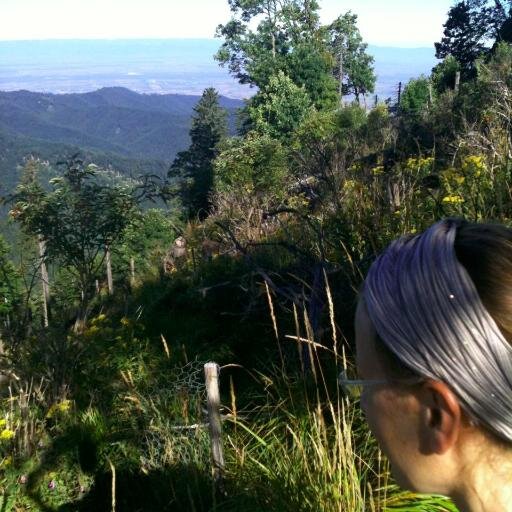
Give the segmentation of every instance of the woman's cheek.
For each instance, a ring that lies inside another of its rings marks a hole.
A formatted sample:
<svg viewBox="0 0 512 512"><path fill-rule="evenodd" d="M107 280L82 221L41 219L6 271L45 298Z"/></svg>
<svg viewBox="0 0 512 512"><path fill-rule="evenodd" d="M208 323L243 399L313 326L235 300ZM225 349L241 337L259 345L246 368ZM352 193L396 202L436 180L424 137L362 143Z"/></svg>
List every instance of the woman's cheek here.
<svg viewBox="0 0 512 512"><path fill-rule="evenodd" d="M378 405L375 401L374 396L366 390L361 394L360 403L361 409L370 428L375 437L379 438L378 427L378 421L381 416L378 410Z"/></svg>

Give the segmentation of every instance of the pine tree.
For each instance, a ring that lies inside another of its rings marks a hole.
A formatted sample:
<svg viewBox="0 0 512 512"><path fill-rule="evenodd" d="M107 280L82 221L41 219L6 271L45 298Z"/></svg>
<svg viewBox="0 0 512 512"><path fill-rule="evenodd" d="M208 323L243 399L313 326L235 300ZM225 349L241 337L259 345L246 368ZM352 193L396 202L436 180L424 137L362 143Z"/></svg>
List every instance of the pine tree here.
<svg viewBox="0 0 512 512"><path fill-rule="evenodd" d="M209 196L213 186L213 162L218 153L218 144L227 134L227 111L219 105L219 96L215 88L207 88L194 109L191 128L189 132L191 143L187 150L178 153L168 172L169 178L178 180L180 185L180 191L183 203L188 212L189 217L199 216L202 220L207 216L210 205Z"/></svg>
<svg viewBox="0 0 512 512"><path fill-rule="evenodd" d="M461 0L450 8L441 41L435 44L437 59L443 59L451 54L460 64L463 76L467 78L473 77L475 72L474 63L479 56L488 52L493 44L502 38L502 28L507 18L506 3L498 0Z"/></svg>

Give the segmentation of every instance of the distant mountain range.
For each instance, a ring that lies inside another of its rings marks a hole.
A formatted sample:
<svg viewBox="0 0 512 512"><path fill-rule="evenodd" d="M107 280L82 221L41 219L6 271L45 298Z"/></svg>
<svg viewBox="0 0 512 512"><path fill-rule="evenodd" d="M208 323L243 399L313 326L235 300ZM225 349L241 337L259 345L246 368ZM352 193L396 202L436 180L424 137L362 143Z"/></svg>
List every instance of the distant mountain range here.
<svg viewBox="0 0 512 512"><path fill-rule="evenodd" d="M29 153L52 162L80 150L100 165L111 165L121 171L134 173L149 172L164 174L178 151L185 149L189 143L188 135L193 108L198 100L199 96L168 94L170 95L139 94L124 88L114 87L83 94L50 94L24 91L0 92L0 169L1 183L0 194L12 188L17 181L16 168ZM221 97L220 104L230 112L231 125L233 129L235 111L243 105L243 101Z"/></svg>
<svg viewBox="0 0 512 512"><path fill-rule="evenodd" d="M29 153L52 162L79 150L100 165L111 165L123 172L150 172L164 174L177 152L187 147L192 110L203 90L213 85L223 96L221 104L231 112L231 125L233 129L235 110L243 105L241 99L254 94L254 89L239 84L212 58L220 44L219 40L203 39L199 40L106 40L0 41L0 196L17 182L16 168ZM428 74L436 62L433 48L389 48L370 46L367 51L375 57L375 67L378 78L376 93L381 100L396 96L398 82L404 82L423 73Z"/></svg>
<svg viewBox="0 0 512 512"><path fill-rule="evenodd" d="M61 93L90 92L104 87L121 86L137 92L166 94L170 93L200 95L205 88L213 85L224 97L245 98L253 94L255 90L246 85L242 86L230 76L227 69L221 68L213 58L221 43L220 39L183 39L157 40L78 40L0 41L0 90L9 91L24 89L40 92ZM376 93L381 99L396 95L398 82L404 82L423 73L428 74L436 62L434 48L400 48L370 46L367 51L375 57L375 70L378 77Z"/></svg>

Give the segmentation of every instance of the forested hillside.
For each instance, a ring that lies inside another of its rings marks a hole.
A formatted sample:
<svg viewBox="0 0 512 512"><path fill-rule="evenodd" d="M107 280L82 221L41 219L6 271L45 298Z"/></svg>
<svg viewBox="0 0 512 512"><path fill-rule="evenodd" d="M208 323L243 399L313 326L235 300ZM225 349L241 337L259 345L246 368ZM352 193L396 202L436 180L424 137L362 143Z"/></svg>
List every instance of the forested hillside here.
<svg viewBox="0 0 512 512"><path fill-rule="evenodd" d="M7 510L228 511L316 512L393 511L456 512L456 506L444 497L419 495L398 488L364 421L357 402L337 387L338 372L354 377L353 319L358 289L373 259L396 237L421 231L443 217L453 216L512 225L512 36L512 5L474 0L454 3L436 49L441 62L429 74L409 81L394 102L367 102L375 87L374 63L351 11L323 26L315 1L285 0L281 2L229 1L232 18L216 30L224 40L216 57L240 82L256 86L257 92L244 106L236 136L229 129L229 116L216 91L208 87L194 106L186 144L169 166L167 180L149 176L130 179L103 168L88 155L64 155L52 166L36 158L26 160L18 186L8 199L9 219L23 234L10 246L0 239L0 368L5 382L0 409L0 465L2 506ZM220 366L220 410L211 397L207 408L203 365L211 360ZM34 102L37 120L48 119L48 104ZM98 92L89 100L101 109L110 92ZM163 207L146 208L152 199Z"/></svg>
<svg viewBox="0 0 512 512"><path fill-rule="evenodd" d="M176 153L187 147L191 113L199 97L180 95L143 95L121 88L105 88L91 93L54 95L26 91L0 92L0 173L4 187L8 190L17 182L16 165L23 165L23 158L30 154L53 163L58 160L58 155L69 155L80 150L84 151L90 160L106 166L110 165L122 172L164 174ZM233 130L235 110L243 105L241 101L222 98L221 103L230 113Z"/></svg>

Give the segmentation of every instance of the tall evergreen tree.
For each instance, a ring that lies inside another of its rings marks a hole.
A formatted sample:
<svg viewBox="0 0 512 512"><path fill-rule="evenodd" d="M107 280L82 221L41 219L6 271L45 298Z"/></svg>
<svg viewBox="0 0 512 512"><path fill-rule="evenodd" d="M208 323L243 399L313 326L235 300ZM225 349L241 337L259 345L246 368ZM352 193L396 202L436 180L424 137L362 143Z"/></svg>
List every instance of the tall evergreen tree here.
<svg viewBox="0 0 512 512"><path fill-rule="evenodd" d="M502 7L502 11L507 14L507 15L503 22L499 28L498 37L498 42L504 41L502 42L512 43L512 0L508 0L505 2L498 2Z"/></svg>
<svg viewBox="0 0 512 512"><path fill-rule="evenodd" d="M507 7L506 2L498 0L461 0L450 8L441 41L435 44L437 58L443 59L451 54L459 63L464 77L473 77L475 72L474 63L479 56L489 51L493 44L501 39L502 28L507 18Z"/></svg>
<svg viewBox="0 0 512 512"><path fill-rule="evenodd" d="M168 174L171 179L177 179L180 184L181 197L190 217L198 216L203 219L207 216L210 205L209 196L213 186L213 162L218 153L218 144L227 135L227 111L219 105L219 95L214 88L206 88L194 109L191 128L189 132L191 143L188 149L179 153L170 167Z"/></svg>

